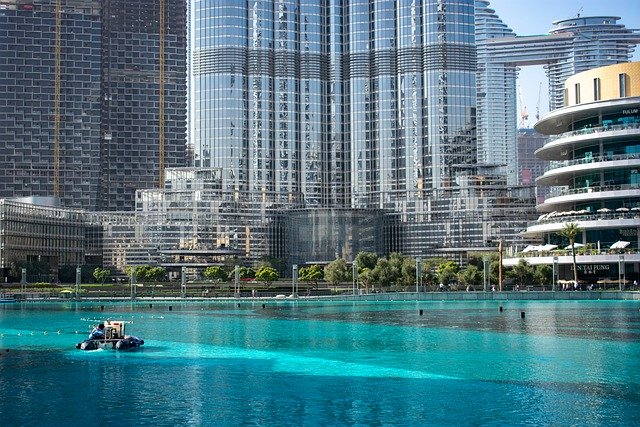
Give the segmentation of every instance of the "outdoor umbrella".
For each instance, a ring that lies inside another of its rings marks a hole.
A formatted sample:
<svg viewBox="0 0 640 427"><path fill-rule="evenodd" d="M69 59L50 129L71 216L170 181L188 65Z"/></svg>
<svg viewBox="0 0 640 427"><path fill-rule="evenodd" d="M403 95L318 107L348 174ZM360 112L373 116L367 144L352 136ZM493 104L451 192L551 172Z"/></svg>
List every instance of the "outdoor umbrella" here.
<svg viewBox="0 0 640 427"><path fill-rule="evenodd" d="M597 210L598 213L604 213L611 212L611 210L607 208L602 208Z"/></svg>
<svg viewBox="0 0 640 427"><path fill-rule="evenodd" d="M629 209L625 207L621 207L616 209L617 212L628 212L629 210Z"/></svg>
<svg viewBox="0 0 640 427"><path fill-rule="evenodd" d="M577 248L583 247L584 245L585 244L577 243L578 242L574 243L574 247ZM571 249L571 245L569 245L564 248L566 249Z"/></svg>
<svg viewBox="0 0 640 427"><path fill-rule="evenodd" d="M616 242L609 247L612 249L621 249L625 248L630 245L630 242L626 241L618 241Z"/></svg>

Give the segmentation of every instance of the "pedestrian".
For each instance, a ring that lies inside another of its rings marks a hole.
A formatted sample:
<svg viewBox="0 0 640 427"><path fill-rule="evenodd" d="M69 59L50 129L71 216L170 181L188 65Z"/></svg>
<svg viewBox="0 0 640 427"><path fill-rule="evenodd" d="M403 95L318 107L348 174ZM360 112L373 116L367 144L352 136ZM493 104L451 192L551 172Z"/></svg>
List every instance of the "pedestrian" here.
<svg viewBox="0 0 640 427"><path fill-rule="evenodd" d="M105 326L101 323L91 331L91 332L88 339L91 340L97 340L104 339L105 337L104 330Z"/></svg>

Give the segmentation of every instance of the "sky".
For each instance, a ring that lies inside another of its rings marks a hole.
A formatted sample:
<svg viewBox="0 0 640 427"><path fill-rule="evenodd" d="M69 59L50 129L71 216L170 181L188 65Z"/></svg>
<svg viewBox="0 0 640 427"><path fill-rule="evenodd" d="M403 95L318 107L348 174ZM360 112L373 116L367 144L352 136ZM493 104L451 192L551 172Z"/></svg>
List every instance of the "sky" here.
<svg viewBox="0 0 640 427"><path fill-rule="evenodd" d="M640 0L489 0L491 5L503 22L507 25L518 35L527 35L546 34L551 27L553 21L574 17L579 13L583 16L616 16L621 18L618 22L631 29L640 29ZM538 93L541 92L540 99L540 116L548 111L547 80L542 66L522 67L518 82L521 87L523 98L529 117L529 125L533 125L535 121L536 106L538 102ZM640 45L633 54L633 61L640 61ZM541 81L543 90L539 90ZM520 101L517 106L520 110Z"/></svg>

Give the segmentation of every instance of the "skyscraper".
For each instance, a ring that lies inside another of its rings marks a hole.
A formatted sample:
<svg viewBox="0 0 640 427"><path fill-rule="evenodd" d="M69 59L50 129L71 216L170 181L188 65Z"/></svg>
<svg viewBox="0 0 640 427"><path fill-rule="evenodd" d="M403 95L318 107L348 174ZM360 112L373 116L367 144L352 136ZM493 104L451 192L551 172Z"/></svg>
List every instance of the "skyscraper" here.
<svg viewBox="0 0 640 427"><path fill-rule="evenodd" d="M186 0L145 0L133 2L118 0L3 0L0 12L0 110L0 197L33 196L58 196L64 206L98 210L133 210L136 189L162 186L164 167L185 166L186 122Z"/></svg>
<svg viewBox="0 0 640 427"><path fill-rule="evenodd" d="M461 223L482 222L475 198L459 186L475 173L469 169L475 162L476 51L473 0L403 1L298 1L277 0L242 2L192 2L190 7L189 100L189 139L193 146L196 167L221 167L223 189L260 194L266 204L306 208L323 207L384 209L402 218L408 229L404 239L404 252L417 253L432 245L458 244L460 239L483 240L483 231L471 237Z"/></svg>
<svg viewBox="0 0 640 427"><path fill-rule="evenodd" d="M549 110L562 107L564 98L563 89L565 80L576 73L601 66L627 62L634 46L640 42L640 30L632 30L619 23L620 17L613 16L577 17L554 22L548 34L529 36L516 36L500 19L490 5L488 0L476 0L478 55L478 157L480 162L501 165L505 168L510 184L518 183L516 163L516 81L518 66L544 65L549 81Z"/></svg>
<svg viewBox="0 0 640 427"><path fill-rule="evenodd" d="M133 210L136 189L160 187L164 184L163 175L165 167L186 166L186 0L140 0L136 1L116 0L103 0L101 59L102 70L101 103L100 185L99 210Z"/></svg>
<svg viewBox="0 0 640 427"><path fill-rule="evenodd" d="M93 209L98 205L98 190L100 151L99 143L101 62L100 57L100 1L70 1L65 3L65 10L56 22L55 1L37 1L3 0L0 17L0 197L41 196L53 196L57 189L63 205Z"/></svg>

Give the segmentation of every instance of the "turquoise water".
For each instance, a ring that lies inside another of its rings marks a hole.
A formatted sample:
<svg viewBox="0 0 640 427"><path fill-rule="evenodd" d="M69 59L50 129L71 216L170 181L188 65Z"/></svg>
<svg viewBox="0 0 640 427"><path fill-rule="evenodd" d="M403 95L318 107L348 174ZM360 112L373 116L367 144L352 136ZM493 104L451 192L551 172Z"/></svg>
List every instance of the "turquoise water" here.
<svg viewBox="0 0 640 427"><path fill-rule="evenodd" d="M321 303L286 301L263 304L181 303L47 303L0 304L0 421L2 425L77 425L89 423L99 425L610 425L640 425L640 302L617 301L503 302ZM144 348L130 352L107 350L84 352L75 349L75 344L85 338L91 327L106 318L129 320L127 332L145 339Z"/></svg>

